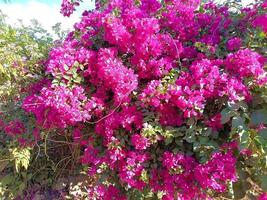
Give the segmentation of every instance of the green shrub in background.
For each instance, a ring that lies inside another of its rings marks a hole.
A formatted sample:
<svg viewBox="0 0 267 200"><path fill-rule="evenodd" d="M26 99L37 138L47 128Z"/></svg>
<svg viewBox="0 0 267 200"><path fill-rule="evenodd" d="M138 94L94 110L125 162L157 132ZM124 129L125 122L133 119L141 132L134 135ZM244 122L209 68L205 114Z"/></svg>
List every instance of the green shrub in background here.
<svg viewBox="0 0 267 200"><path fill-rule="evenodd" d="M21 21L19 27L13 27L5 22L5 17L2 13L0 16L0 97L2 101L10 100L11 96L13 98L19 96L21 87L22 88L31 81L34 81L42 76L43 70L41 66L41 61L45 59L47 55L48 50L51 46L53 44L53 40L50 34L39 25L37 21L33 20L31 26L24 26Z"/></svg>
<svg viewBox="0 0 267 200"><path fill-rule="evenodd" d="M32 20L31 25L25 26L20 20L17 26L11 26L6 21L6 17L0 11L0 195L0 199L13 199L20 194L26 188L26 184L29 177L24 170L28 168L30 160L30 147L23 147L2 132L3 124L1 124L4 121L8 123L14 119L19 119L29 126L32 124L26 116L20 107L20 100L23 95L23 89L27 88L29 84L33 83L44 77L44 73L42 63L47 57L48 50L49 50L54 42L52 37L36 20Z"/></svg>

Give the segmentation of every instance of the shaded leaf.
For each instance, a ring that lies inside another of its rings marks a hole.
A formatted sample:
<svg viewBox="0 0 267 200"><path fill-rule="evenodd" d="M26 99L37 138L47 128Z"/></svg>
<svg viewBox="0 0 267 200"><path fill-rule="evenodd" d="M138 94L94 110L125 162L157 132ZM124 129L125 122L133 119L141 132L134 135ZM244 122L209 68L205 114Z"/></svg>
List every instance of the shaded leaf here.
<svg viewBox="0 0 267 200"><path fill-rule="evenodd" d="M251 122L253 126L257 126L261 124L267 124L267 114L265 110L256 110L258 111L254 111L251 116Z"/></svg>

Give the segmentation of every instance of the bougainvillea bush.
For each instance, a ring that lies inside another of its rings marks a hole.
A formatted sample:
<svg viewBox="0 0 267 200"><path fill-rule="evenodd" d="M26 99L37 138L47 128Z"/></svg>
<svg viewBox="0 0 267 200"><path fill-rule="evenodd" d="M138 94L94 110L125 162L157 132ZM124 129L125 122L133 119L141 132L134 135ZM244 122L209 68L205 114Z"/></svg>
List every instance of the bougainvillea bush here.
<svg viewBox="0 0 267 200"><path fill-rule="evenodd" d="M246 194L250 189L250 181L257 183L262 193L261 199L267 198L263 192L267 189L266 153L267 147L267 88L266 63L267 1L258 1L246 9L233 2L228 2L226 6L210 2L206 3L196 0L112 0L96 2L96 9L84 12L80 21L62 42L51 50L44 66L46 77L26 89L27 96L22 103L22 107L29 116L34 118L35 128L31 131L36 141L28 144L27 140L22 140L26 128L20 121L12 121L3 125L5 133L21 141L21 145L34 147L50 140L56 142L58 135L65 136L70 152L76 152L72 158L79 160L75 164L77 169L86 171L91 180L87 185L85 199L161 199L165 200L180 199L207 199L222 195L238 199L238 193L244 189ZM61 13L68 17L80 2L63 0Z"/></svg>

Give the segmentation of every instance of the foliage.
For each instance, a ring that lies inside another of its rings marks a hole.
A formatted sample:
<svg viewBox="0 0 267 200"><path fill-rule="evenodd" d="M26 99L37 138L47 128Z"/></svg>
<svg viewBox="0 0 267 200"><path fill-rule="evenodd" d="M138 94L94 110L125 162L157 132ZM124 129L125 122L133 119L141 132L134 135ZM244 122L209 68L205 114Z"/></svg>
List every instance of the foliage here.
<svg viewBox="0 0 267 200"><path fill-rule="evenodd" d="M50 50L48 58L42 66L46 75L25 90L27 95L22 102L22 110L17 119L3 122L3 131L10 138L10 142L18 144L23 150L16 146L9 154L15 162L15 170L21 168L26 171L24 175L24 184L34 175L27 174L31 169L44 164L47 169L38 175L54 172L55 176L47 184L53 183L66 169L68 174L86 173L90 181L86 185L86 192L79 190L80 198L97 199L206 199L218 196L225 196L232 199L238 199L248 195L252 181L261 187L260 191L266 191L267 163L267 146L266 127L267 123L266 28L266 14L267 2L259 1L247 8L242 8L238 3L229 1L225 6L193 0L182 1L176 0L159 1L155 0L125 1L112 0L108 1L97 1L96 10L91 12L85 11L81 19L63 41ZM71 1L63 0L61 13L67 17L74 11L74 7L79 5L79 1ZM31 147L37 153L35 161L30 158L27 147ZM8 179L1 184L0 193L5 190L12 181ZM56 142L63 145L49 151ZM3 197L10 194L2 192ZM264 194L259 198L265 198Z"/></svg>
<svg viewBox="0 0 267 200"><path fill-rule="evenodd" d="M31 154L33 146L25 145L25 141L34 140L34 138L31 134L27 134L29 130L33 130L33 123L30 118L26 116L24 112L20 107L21 101L25 96L25 90L33 83L37 81L44 76L44 71L42 65L43 60L46 59L48 51L53 43L53 39L51 37L40 25L36 20L32 20L32 24L29 26L25 26L20 21L18 26L14 27L6 23L6 17L1 12L0 19L0 143L0 199L6 198L9 199L13 199L22 194L27 186L27 182L30 178L30 176L27 172L31 159Z"/></svg>
<svg viewBox="0 0 267 200"><path fill-rule="evenodd" d="M21 24L16 28L9 25L5 22L5 16L1 14L0 19L0 24L1 28L0 31L0 97L2 101L7 101L18 96L21 91L20 90L27 85L30 81L34 81L38 80L38 76L42 76L41 60L45 58L47 54L49 48L52 44L52 40L48 33L39 25L37 21L33 20L31 26L27 27Z"/></svg>

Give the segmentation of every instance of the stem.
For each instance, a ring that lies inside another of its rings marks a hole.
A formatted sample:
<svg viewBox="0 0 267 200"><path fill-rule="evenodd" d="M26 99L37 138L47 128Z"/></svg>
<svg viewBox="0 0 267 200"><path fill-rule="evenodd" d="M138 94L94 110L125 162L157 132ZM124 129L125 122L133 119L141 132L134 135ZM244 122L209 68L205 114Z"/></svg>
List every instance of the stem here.
<svg viewBox="0 0 267 200"><path fill-rule="evenodd" d="M61 141L50 139L48 139L46 140L51 142L58 143L63 143L69 145L77 145L77 143L69 142L65 141ZM61 144L60 146L62 146Z"/></svg>
<svg viewBox="0 0 267 200"><path fill-rule="evenodd" d="M0 160L0 162L11 161L14 159L8 158L6 159L4 159Z"/></svg>
<svg viewBox="0 0 267 200"><path fill-rule="evenodd" d="M44 152L48 160L49 160L49 157L47 153L47 144L48 132L45 136L44 145Z"/></svg>
<svg viewBox="0 0 267 200"><path fill-rule="evenodd" d="M109 117L110 116L121 106L122 100L121 100L118 106L115 107L110 113L98 120L94 122L85 121L89 124L96 124Z"/></svg>
<svg viewBox="0 0 267 200"><path fill-rule="evenodd" d="M229 194L230 198L233 199L234 199L234 192L233 187L233 183L231 180L228 184Z"/></svg>

